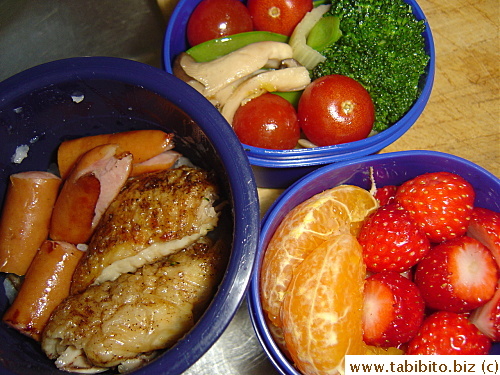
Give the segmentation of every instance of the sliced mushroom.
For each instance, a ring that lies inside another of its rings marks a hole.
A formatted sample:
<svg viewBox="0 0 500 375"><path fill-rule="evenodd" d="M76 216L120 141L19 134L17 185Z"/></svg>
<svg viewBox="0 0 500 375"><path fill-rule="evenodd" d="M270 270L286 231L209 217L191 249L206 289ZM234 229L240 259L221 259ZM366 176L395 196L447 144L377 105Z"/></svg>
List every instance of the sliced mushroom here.
<svg viewBox="0 0 500 375"><path fill-rule="evenodd" d="M251 78L268 70L258 70L254 72L233 82L217 92L210 100L220 111L222 107L229 99L234 93L238 88L238 87Z"/></svg>
<svg viewBox="0 0 500 375"><path fill-rule="evenodd" d="M292 58L281 60L279 68L281 69L294 67L298 67L302 66L298 61Z"/></svg>
<svg viewBox="0 0 500 375"><path fill-rule="evenodd" d="M180 65L186 74L201 83L202 83L205 89L203 95L208 98L229 84L258 70L265 66L269 60L284 60L292 57L293 53L292 48L286 43L270 41L263 41L250 44L217 59L212 61L197 63L189 54L184 54L180 59Z"/></svg>
<svg viewBox="0 0 500 375"><path fill-rule="evenodd" d="M231 125L235 113L239 106L245 101L256 97L266 92L283 91L298 91L304 89L311 81L308 70L304 67L294 67L278 70L271 70L263 72L248 79L238 86L231 96L223 103L221 103L221 113Z"/></svg>

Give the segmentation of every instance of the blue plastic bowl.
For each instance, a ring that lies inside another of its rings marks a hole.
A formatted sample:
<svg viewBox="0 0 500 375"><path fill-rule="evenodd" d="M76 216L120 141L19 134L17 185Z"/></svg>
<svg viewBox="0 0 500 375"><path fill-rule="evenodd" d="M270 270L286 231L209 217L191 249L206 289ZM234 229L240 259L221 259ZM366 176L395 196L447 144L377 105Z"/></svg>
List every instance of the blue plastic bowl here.
<svg viewBox="0 0 500 375"><path fill-rule="evenodd" d="M198 165L216 172L224 194L232 206L233 239L231 256L225 275L211 304L193 329L173 347L149 364L137 370L133 374L180 374L202 356L222 334L238 309L248 287L257 247L259 224L259 207L256 186L250 165L241 144L219 112L197 92L182 81L160 69L136 62L116 58L88 57L56 61L35 67L14 76L0 83L0 202L3 201L9 175L26 170L47 170L55 160L55 151L63 139L106 133L140 129L158 129L175 133L176 148ZM62 374L41 351L39 344L13 330L2 322L0 326L0 373L25 375ZM16 147L23 144L30 146L28 157L19 164L11 163ZM3 287L0 287L0 314L7 309L8 303ZM3 285L4 273L0 277L0 285Z"/></svg>
<svg viewBox="0 0 500 375"><path fill-rule="evenodd" d="M370 190L370 168L373 168L374 178L378 186L391 185L398 185L423 173L441 171L451 172L460 175L472 184L476 192L475 205L500 212L500 179L484 169L466 160L444 153L429 151L405 151L364 157L360 160L341 162L322 167L310 173L289 187L271 206L264 217L261 224L261 233L255 270L253 274L247 299L250 315L254 329L261 344L273 364L280 373L286 375L300 375L293 365L280 350L274 341L266 324L260 300L259 285L259 278L263 254L276 229L287 213L296 206L316 194L333 187L343 184L351 184ZM495 344L489 354L500 354L500 344Z"/></svg>
<svg viewBox="0 0 500 375"><path fill-rule="evenodd" d="M426 72L421 78L420 86L421 94L409 111L397 122L388 129L371 137L358 141L337 145L306 149L278 150L265 149L244 145L246 151L255 174L258 187L281 188L287 187L296 180L320 166L336 162L354 159L376 153L391 144L405 133L415 122L424 110L430 96L434 80L435 66L435 54L433 38L430 27L421 8L415 0L405 0L412 8L416 18L425 22L426 29L423 34L426 52L430 57ZM193 10L201 0L180 0L174 10L169 20L165 36L163 48L163 63L166 71L172 73L173 62L178 55L189 48L186 35L187 22Z"/></svg>

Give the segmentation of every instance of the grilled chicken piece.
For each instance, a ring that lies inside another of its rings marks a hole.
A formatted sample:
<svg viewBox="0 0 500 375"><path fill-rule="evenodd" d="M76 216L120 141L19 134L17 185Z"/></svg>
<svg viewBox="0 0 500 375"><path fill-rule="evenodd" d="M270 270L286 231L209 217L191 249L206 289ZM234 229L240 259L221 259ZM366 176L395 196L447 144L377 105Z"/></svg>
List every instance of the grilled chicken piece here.
<svg viewBox="0 0 500 375"><path fill-rule="evenodd" d="M184 166L175 169L142 175L130 179L103 215L90 241L88 249L75 271L71 288L71 294L83 292L88 286L115 279L123 273L132 273L144 265L185 248L203 237L217 225L218 215L213 205L218 198L218 191L204 170Z"/></svg>
<svg viewBox="0 0 500 375"><path fill-rule="evenodd" d="M63 370L89 373L102 371L118 365L124 366L123 370L128 370L139 363L143 357L150 359L157 350L170 346L190 329L209 303L224 272L228 253L228 241L222 239L214 244L205 238L185 249L154 263L144 266L132 274L123 274L113 281L91 286L81 294L70 296L57 307L45 329L42 341L42 348L51 359L56 359L56 365Z"/></svg>

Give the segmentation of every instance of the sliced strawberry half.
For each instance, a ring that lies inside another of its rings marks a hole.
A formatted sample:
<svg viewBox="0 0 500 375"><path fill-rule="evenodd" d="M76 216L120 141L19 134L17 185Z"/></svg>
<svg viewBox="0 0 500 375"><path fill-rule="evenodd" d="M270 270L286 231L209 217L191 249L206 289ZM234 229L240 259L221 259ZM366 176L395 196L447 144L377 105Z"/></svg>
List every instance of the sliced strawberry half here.
<svg viewBox="0 0 500 375"><path fill-rule="evenodd" d="M406 354L414 355L487 355L491 347L491 341L470 322L465 315L451 312L439 311L431 315L425 319L416 336L409 342Z"/></svg>
<svg viewBox="0 0 500 375"><path fill-rule="evenodd" d="M475 197L475 193L471 184L460 176L447 172L434 172L420 175L402 184L396 193L396 200L407 209L412 217L423 229L432 242L439 243L465 234L469 223Z"/></svg>
<svg viewBox="0 0 500 375"><path fill-rule="evenodd" d="M433 248L422 261L420 261L415 272L415 281L421 292L427 306L432 309L459 312L469 311L483 305L493 297L499 278L499 272L498 267L490 251L478 241L467 236L462 237L447 241Z"/></svg>
<svg viewBox="0 0 500 375"><path fill-rule="evenodd" d="M484 305L474 310L470 316L470 321L478 327L478 329L493 341L498 342L500 341L500 280L499 282L494 297Z"/></svg>
<svg viewBox="0 0 500 375"><path fill-rule="evenodd" d="M499 267L500 267L500 213L488 209L477 207L475 207L472 212L470 222L467 231L467 235L478 240L490 250L495 258Z"/></svg>
<svg viewBox="0 0 500 375"><path fill-rule="evenodd" d="M396 203L390 203L381 207L365 221L358 236L358 240L363 249L363 258L368 270L374 272L392 271L399 272L405 271L409 269L423 258L430 248L430 243L425 234L420 228L412 219L407 211L400 205Z"/></svg>
<svg viewBox="0 0 500 375"><path fill-rule="evenodd" d="M424 302L416 285L410 280L395 272L375 273L365 280L363 315L363 335L365 344L385 347L396 346L409 341L417 332L423 320L424 314Z"/></svg>

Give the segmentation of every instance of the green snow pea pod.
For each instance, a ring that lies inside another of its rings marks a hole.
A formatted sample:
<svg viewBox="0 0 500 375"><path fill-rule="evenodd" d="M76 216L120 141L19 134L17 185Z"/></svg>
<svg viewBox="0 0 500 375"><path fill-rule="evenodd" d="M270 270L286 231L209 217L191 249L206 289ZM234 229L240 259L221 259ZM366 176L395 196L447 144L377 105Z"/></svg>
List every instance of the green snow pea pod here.
<svg viewBox="0 0 500 375"><path fill-rule="evenodd" d="M263 31L250 31L207 41L190 48L186 52L194 58L198 62L204 62L213 60L252 43L264 41L276 41L285 43L289 41L287 36L275 33Z"/></svg>

